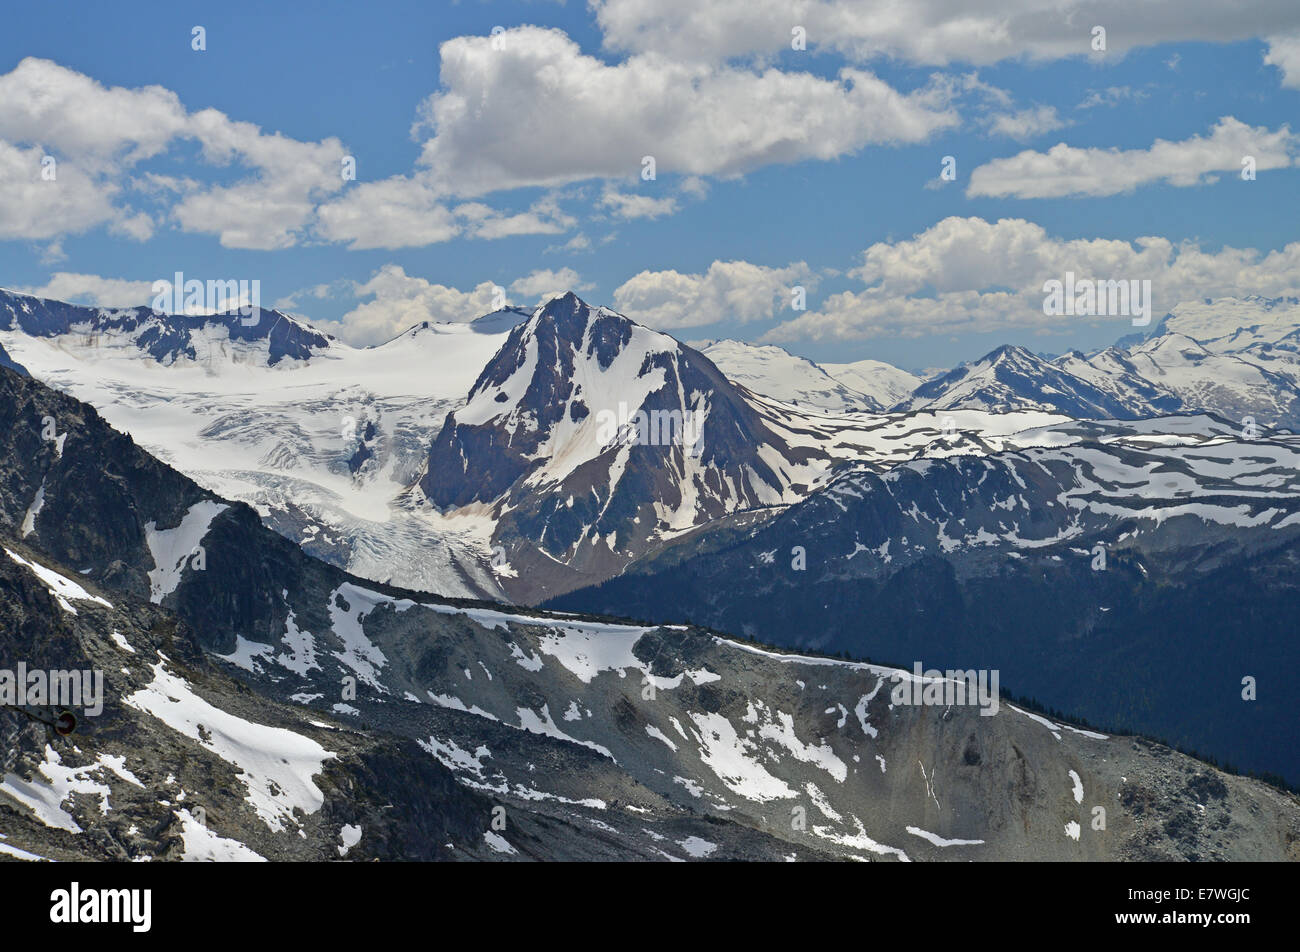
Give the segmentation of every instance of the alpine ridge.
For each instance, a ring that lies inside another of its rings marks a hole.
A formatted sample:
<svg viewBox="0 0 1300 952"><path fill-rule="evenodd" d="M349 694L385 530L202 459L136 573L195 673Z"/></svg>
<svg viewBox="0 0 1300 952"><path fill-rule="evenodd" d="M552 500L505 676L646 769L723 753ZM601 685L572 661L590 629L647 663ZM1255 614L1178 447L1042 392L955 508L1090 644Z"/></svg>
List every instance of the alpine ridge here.
<svg viewBox="0 0 1300 952"><path fill-rule="evenodd" d="M445 514L474 507L490 514L496 526L491 541L505 556L497 568L511 597L527 602L575 586L581 578L614 574L656 542L734 513L792 502L802 488L791 475L813 458L811 451L788 444L704 355L607 309L593 308L570 293L552 299L512 332L471 388L465 406L448 414L418 483L422 500ZM555 565L565 568L562 577L549 573Z"/></svg>
<svg viewBox="0 0 1300 952"><path fill-rule="evenodd" d="M267 528L247 505L222 500L143 452L89 407L0 368L0 618L9 651L35 668L104 670L105 704L71 739L55 739L15 710L0 709L5 755L0 797L8 818L0 851L15 859L211 860L442 859L870 860L1295 858L1300 802L1258 781L1232 776L1143 738L1115 736L1044 716L1004 698L988 715L976 707L892 703L895 690L913 671L774 651L689 626L656 626L442 599L362 580L312 558ZM1104 831L1087 824L1094 803L1108 807ZM917 697L945 683L943 676L921 675ZM57 439L46 438L45 419L56 420Z"/></svg>

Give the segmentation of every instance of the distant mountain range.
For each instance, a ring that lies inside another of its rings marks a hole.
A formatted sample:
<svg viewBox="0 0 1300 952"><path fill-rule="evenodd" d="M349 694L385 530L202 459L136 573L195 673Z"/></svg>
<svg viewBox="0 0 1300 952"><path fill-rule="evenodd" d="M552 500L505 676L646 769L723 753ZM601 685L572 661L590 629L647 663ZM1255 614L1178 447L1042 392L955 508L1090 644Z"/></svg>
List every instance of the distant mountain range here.
<svg viewBox="0 0 1300 952"><path fill-rule="evenodd" d="M997 413L1035 409L1083 419L1138 419L1176 412L1208 411L1237 419L1250 414L1259 426L1296 428L1300 423L1300 301L1256 297L1179 305L1145 338L1130 339L1089 356L1075 351L1053 359L1039 356L1020 346L1004 345L984 356L925 381L881 362L818 365L777 348L727 341L711 343L703 349L728 376L752 390L789 403L835 411L904 412L919 410L979 409Z"/></svg>
<svg viewBox="0 0 1300 952"><path fill-rule="evenodd" d="M696 349L566 294L537 309L509 308L464 324L421 323L381 346L358 349L314 330L304 319L269 310L250 328L235 316L165 316L143 308L99 310L0 291L0 343L40 378L93 403L149 449L220 493L254 504L267 523L311 552L372 579L438 592L529 603L614 577L639 560L696 536L728 533L764 522L854 466L887 467L919 455L993 451L1002 436L1067 418L1135 420L1203 410L1260 429L1292 426L1298 409L1300 310L1295 301L1252 299L1179 305L1146 340L1050 359L1011 345L927 381L876 361L820 366L774 347L719 340ZM640 412L657 421L699 422L693 453L638 438L615 445L600 418L634 426Z"/></svg>
<svg viewBox="0 0 1300 952"><path fill-rule="evenodd" d="M849 472L765 524L717 545L645 560L615 579L544 603L554 609L611 612L659 624L689 620L793 648L837 652L899 664L936 657L943 666L996 668L1013 688L1109 727L1150 733L1243 767L1300 781L1300 690L1283 673L1300 660L1291 622L1300 599L1300 437L1280 431L1244 440L1232 422L1204 415L1132 422L1070 422L1015 434L995 454L920 459L880 472ZM1269 685L1269 697L1245 698L1246 680Z"/></svg>
<svg viewBox="0 0 1300 952"><path fill-rule="evenodd" d="M1253 300L1179 306L1150 338L1051 359L1011 346L927 381L872 363L820 367L774 349L720 341L698 350L569 294L461 324L420 323L379 347L355 348L274 311L249 328L234 314L183 318L71 306L0 292L0 347L32 375L0 369L7 415L0 455L0 530L11 553L0 572L0 608L31 643L64 645L56 661L116 659L128 646L116 740L84 744L69 768L131 806L106 821L33 783L65 770L12 724L9 796L54 799L70 824L107 830L129 855L328 856L362 828L361 856L381 856L397 836L476 856L863 857L1104 858L1293 856L1300 831L1295 798L1111 730L1139 732L1296 783L1300 690L1285 676L1300 660L1291 627L1300 591L1300 437L1293 436L1296 302ZM1004 690L1094 720L1093 732L1009 702L995 715L893 704L887 680L916 666L1000 671ZM172 749L208 773L240 768L251 797L218 800L222 821L210 835L159 802L167 770L146 755L127 782L102 765ZM224 711L231 738L265 717L284 725L291 749L322 753L267 772L168 712L181 694ZM31 821L22 848L71 859L87 848ZM1107 837L1089 837L1084 808L1069 779L1118 811ZM777 654L703 631L698 625L794 649L872 658L873 664ZM477 816L504 798L518 814L513 833L484 838ZM394 812L357 812L329 791L358 786ZM551 614L438 597L428 592L546 605ZM438 804L388 788L415 769L414 789L442 790ZM806 798L815 821L791 836L787 818ZM67 617L74 641L49 641L51 619ZM356 678L358 697L339 697L344 678ZM547 762L548 790L530 774ZM187 570L198 545L206 568ZM62 437L40 436L49 416Z"/></svg>
<svg viewBox="0 0 1300 952"><path fill-rule="evenodd" d="M466 324L420 324L378 347L360 348L302 329L309 356L282 358L233 316L185 318L166 331L166 320L138 308L125 323L111 313L0 292L0 337L40 379L88 401L152 452L221 494L249 502L271 526L310 552L372 579L437 592L527 603L610 577L639 556L693 533L766 519L828 480L838 468L867 459L887 465L922 452L939 432L940 420L924 413L911 420L792 407L730 382L703 354L614 313L563 295L532 312L509 308ZM657 424L675 412L700 424L693 452L637 439L614 446L601 417L635 421L640 411ZM966 423L948 436L953 450L978 448L999 435L1050 419L1037 411ZM298 339L301 319L288 317L282 325ZM160 361L155 354L160 338L173 342ZM263 331L279 333L264 313Z"/></svg>
<svg viewBox="0 0 1300 952"><path fill-rule="evenodd" d="M81 338L86 347L133 347L140 355L165 366L184 360L196 362L210 361L215 357L237 360L248 351L258 351L260 360L271 367L285 360L306 360L329 347L332 339L290 315L274 309L260 309L246 318L236 312L222 315L156 314L150 307L90 308L0 290L0 325L34 338L57 339Z"/></svg>
<svg viewBox="0 0 1300 952"><path fill-rule="evenodd" d="M781 654L689 626L658 627L445 599L364 581L309 556L264 526L249 507L213 494L151 457L87 406L8 369L0 369L0 636L6 661L42 670L98 670L104 674L104 706L65 741L11 707L0 708L5 858L37 860L711 859L1010 860L1295 859L1300 835L1300 800L1257 781L1233 776L1144 738L1109 736L999 697L996 708L923 703L922 692L946 689L946 678L823 657ZM915 703L893 703L899 685L917 688Z"/></svg>

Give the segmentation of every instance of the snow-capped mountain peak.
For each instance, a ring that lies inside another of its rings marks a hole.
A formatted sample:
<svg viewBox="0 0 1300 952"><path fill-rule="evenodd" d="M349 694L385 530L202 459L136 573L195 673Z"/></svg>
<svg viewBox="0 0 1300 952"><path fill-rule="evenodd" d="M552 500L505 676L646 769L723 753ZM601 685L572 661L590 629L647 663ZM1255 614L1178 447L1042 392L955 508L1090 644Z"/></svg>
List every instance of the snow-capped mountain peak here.
<svg viewBox="0 0 1300 952"><path fill-rule="evenodd" d="M835 380L853 390L866 396L882 409L889 409L906 400L915 389L923 382L923 378L883 361L871 359L865 359L849 363L819 363L819 367Z"/></svg>
<svg viewBox="0 0 1300 952"><path fill-rule="evenodd" d="M699 349L730 379L753 391L791 404L841 412L860 410L881 411L886 407L882 402L836 379L821 366L805 358L796 356L775 345L758 345L729 339L709 342Z"/></svg>
<svg viewBox="0 0 1300 952"><path fill-rule="evenodd" d="M1081 378L1067 372L1021 346L1003 345L978 360L962 365L947 374L921 385L900 409L917 410L921 409L940 410L962 408L975 408L997 412L1034 407L1079 418L1128 418L1133 412L1111 394Z"/></svg>
<svg viewBox="0 0 1300 952"><path fill-rule="evenodd" d="M571 293L551 299L515 328L476 381L464 407L448 415L418 485L425 499L443 513L487 505L498 519L494 537L518 561L603 569L610 563L625 563L668 534L686 531L731 512L793 501L787 472L796 469L795 455L735 386L703 354L606 308L593 308Z"/></svg>
<svg viewBox="0 0 1300 952"><path fill-rule="evenodd" d="M1237 353L1261 344L1275 344L1289 337L1294 337L1300 328L1300 299L1289 297L1270 298L1253 295L1240 298L1207 299L1178 303L1157 328L1157 335L1180 335L1197 341L1208 350L1217 353Z"/></svg>

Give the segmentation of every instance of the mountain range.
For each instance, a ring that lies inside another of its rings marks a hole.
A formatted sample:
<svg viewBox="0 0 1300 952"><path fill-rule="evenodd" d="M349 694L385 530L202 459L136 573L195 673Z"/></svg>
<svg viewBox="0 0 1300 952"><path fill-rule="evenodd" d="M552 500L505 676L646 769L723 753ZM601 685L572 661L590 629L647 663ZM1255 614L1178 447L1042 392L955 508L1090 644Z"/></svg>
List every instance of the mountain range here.
<svg viewBox="0 0 1300 952"><path fill-rule="evenodd" d="M727 341L692 347L569 294L461 324L420 324L379 347L353 348L286 314L245 330L233 314L170 320L142 310L106 311L0 293L0 343L38 379L93 404L118 429L218 497L250 504L263 523L303 551L367 582L418 592L639 619L648 625L694 623L800 651L840 653L910 668L912 663L999 669L1016 693L1118 730L1145 733L1253 771L1300 781L1294 749L1296 690L1278 683L1246 702L1242 684L1298 660L1283 629L1296 592L1288 577L1297 522L1294 427L1300 311L1295 300L1254 298L1178 305L1145 339L1129 338L1091 355L1041 356L1014 345L927 379L871 362L821 366L772 348ZM248 638L273 638L278 622Z"/></svg>
<svg viewBox="0 0 1300 952"><path fill-rule="evenodd" d="M777 349L724 340L695 349L567 294L533 311L511 307L464 324L419 324L381 346L358 349L312 329L305 319L267 310L254 328L233 316L159 316L142 307L104 311L0 291L0 344L41 379L92 403L147 448L213 490L254 505L269 525L315 554L371 579L446 594L530 603L614 577L635 561L692 536L760 522L819 488L845 466L889 464L934 450L934 437L947 434L940 451L981 451L1004 434L1061 419L1138 419L1205 410L1258 428L1291 427L1298 397L1296 301L1254 299L1178 306L1143 342L1048 359L1011 345L927 381L877 362L820 366ZM640 411L661 421L674 412L700 421L697 454L645 444L611 447L599 419L634 420ZM883 435L892 425L912 432L898 441Z"/></svg>
<svg viewBox="0 0 1300 952"><path fill-rule="evenodd" d="M0 852L14 860L719 859L1295 859L1300 839L1300 799L1257 781L1230 775L1152 741L1091 731L1002 698L995 709L892 702L900 683L943 690L946 679L869 664L779 653L691 626L637 626L607 618L539 612L443 598L368 582L312 557L264 525L250 506L219 497L150 456L88 406L9 369L0 369L0 610L7 657L46 670L98 669L105 677L104 708L63 739L11 708L0 709L4 748L0 808L7 820Z"/></svg>

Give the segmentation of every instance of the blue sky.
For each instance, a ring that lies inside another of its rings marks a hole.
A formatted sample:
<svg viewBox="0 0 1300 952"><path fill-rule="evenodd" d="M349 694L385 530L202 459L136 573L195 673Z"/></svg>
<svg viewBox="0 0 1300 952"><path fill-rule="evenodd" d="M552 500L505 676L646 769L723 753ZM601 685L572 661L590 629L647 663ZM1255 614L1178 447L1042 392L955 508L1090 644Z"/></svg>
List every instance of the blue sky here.
<svg viewBox="0 0 1300 952"><path fill-rule="evenodd" d="M169 276L260 279L263 304L281 302L356 343L376 342L419 318L465 320L484 310L492 284L521 305L563 285L686 340L725 337L772 342L817 360L885 359L909 368L946 366L1010 341L1045 351L1101 346L1132 330L1125 319L1047 319L1038 307L1042 281L1069 269L1103 278L1152 279L1157 315L1186 297L1297 293L1300 142L1292 130L1300 101L1300 7L1244 3L1228 21L1202 3L1133 5L1039 2L1004 4L924 0L918 24L884 24L875 0L805 5L808 50L791 51L789 5L604 0L590 8L579 3L314 3L308 12L247 3L98 5L12 8L0 41L0 285L106 305L148 303L147 286ZM1109 24L1107 52L1090 50L1090 24ZM336 181L340 155L356 157L357 181ZM57 158L59 179L38 184L41 156ZM791 311L788 287L807 286L807 312ZM945 28L960 13L974 19L970 38ZM639 177L642 154L658 154L655 181ZM939 187L940 162L953 155L958 178ZM1260 161L1255 181L1241 180L1240 155ZM1145 253L1130 243L1146 235L1169 244ZM193 26L204 26L207 50L191 49Z"/></svg>

